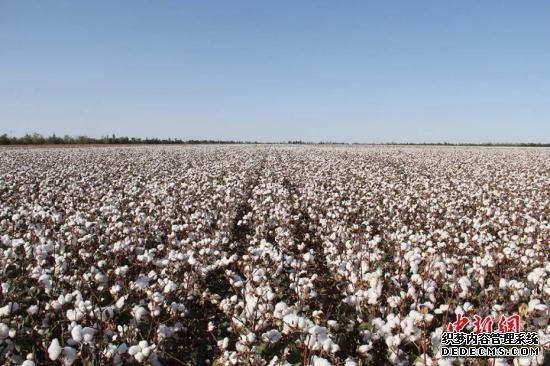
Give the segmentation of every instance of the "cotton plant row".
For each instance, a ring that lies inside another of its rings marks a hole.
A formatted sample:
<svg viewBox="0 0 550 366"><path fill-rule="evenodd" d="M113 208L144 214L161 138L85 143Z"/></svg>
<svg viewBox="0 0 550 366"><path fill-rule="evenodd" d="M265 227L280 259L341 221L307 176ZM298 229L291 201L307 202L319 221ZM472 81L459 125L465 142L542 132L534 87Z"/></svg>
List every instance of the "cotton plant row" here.
<svg viewBox="0 0 550 366"><path fill-rule="evenodd" d="M156 147L140 147L48 149L5 149L0 151L0 260L2 267L0 305L0 360L4 363L29 366L47 364L81 364L350 365L388 364L411 365L449 365L458 360L442 358L439 350L441 334L457 314L499 317L523 310L522 329L537 332L548 349L550 284L549 209L550 153L549 149L251 146ZM543 364L541 359L493 359L490 364ZM474 359L458 361L474 365Z"/></svg>

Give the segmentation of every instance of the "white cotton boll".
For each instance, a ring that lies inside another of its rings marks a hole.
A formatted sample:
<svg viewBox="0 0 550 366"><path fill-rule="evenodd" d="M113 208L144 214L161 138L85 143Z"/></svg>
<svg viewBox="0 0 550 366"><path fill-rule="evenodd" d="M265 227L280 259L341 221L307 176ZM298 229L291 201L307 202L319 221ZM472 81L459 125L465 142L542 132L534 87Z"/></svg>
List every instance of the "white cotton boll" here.
<svg viewBox="0 0 550 366"><path fill-rule="evenodd" d="M27 313L30 315L34 315L38 313L38 306L36 305L32 305L27 308Z"/></svg>
<svg viewBox="0 0 550 366"><path fill-rule="evenodd" d="M314 355L312 358L312 366L331 366L332 364L327 360L321 357L317 356Z"/></svg>
<svg viewBox="0 0 550 366"><path fill-rule="evenodd" d="M67 319L69 319L71 321L78 321L84 317L84 313L79 309L70 309L68 310L67 311ZM83 309L86 310L86 309L83 305Z"/></svg>
<svg viewBox="0 0 550 366"><path fill-rule="evenodd" d="M82 333L81 335L82 328L80 325L76 325L71 331L71 335L73 340L76 342L81 342L82 340Z"/></svg>
<svg viewBox="0 0 550 366"><path fill-rule="evenodd" d="M9 331L9 327L5 324L4 323L0 323L0 341L8 337Z"/></svg>
<svg viewBox="0 0 550 366"><path fill-rule="evenodd" d="M145 355L141 352L139 352L134 355L135 360L139 363L143 362L145 359Z"/></svg>
<svg viewBox="0 0 550 366"><path fill-rule="evenodd" d="M322 343L322 347L325 352L330 352L331 347L332 343L332 341L331 340L327 338Z"/></svg>
<svg viewBox="0 0 550 366"><path fill-rule="evenodd" d="M146 347L142 349L141 352L145 357L148 357L151 351L151 348L150 347Z"/></svg>
<svg viewBox="0 0 550 366"><path fill-rule="evenodd" d="M162 303L164 300L164 296L161 294L157 292L155 292L152 297L152 300L156 303Z"/></svg>
<svg viewBox="0 0 550 366"><path fill-rule="evenodd" d="M274 292L270 291L270 293L269 291L266 297L268 301L272 301L276 298L276 294Z"/></svg>
<svg viewBox="0 0 550 366"><path fill-rule="evenodd" d="M112 286L111 287L109 290L112 295L116 295L117 294L121 291L122 287L118 284L116 284Z"/></svg>
<svg viewBox="0 0 550 366"><path fill-rule="evenodd" d="M460 286L462 291L459 294L459 296L464 297L468 294L471 283L469 279L467 277L463 276L458 280L459 286Z"/></svg>
<svg viewBox="0 0 550 366"><path fill-rule="evenodd" d="M265 277L265 271L262 269L256 269L253 274L252 279L254 282L259 283L263 281Z"/></svg>
<svg viewBox="0 0 550 366"><path fill-rule="evenodd" d="M217 342L218 347L222 350L226 350L228 346L229 342L229 340L226 336L224 339Z"/></svg>
<svg viewBox="0 0 550 366"><path fill-rule="evenodd" d="M274 311L274 317L278 319L282 319L284 316L288 314L290 310L289 309L286 303L282 302L280 302L276 304Z"/></svg>
<svg viewBox="0 0 550 366"><path fill-rule="evenodd" d="M467 312L471 311L474 307L470 302L465 302L463 305L463 309L466 313Z"/></svg>
<svg viewBox="0 0 550 366"><path fill-rule="evenodd" d="M82 337L84 342L89 343L91 343L96 332L97 332L96 329L89 327L85 327L81 329L81 331Z"/></svg>
<svg viewBox="0 0 550 366"><path fill-rule="evenodd" d="M283 322L292 328L296 328L298 325L299 318L298 317L296 314L288 314L283 317Z"/></svg>
<svg viewBox="0 0 550 366"><path fill-rule="evenodd" d="M43 274L39 277L38 282L44 286L46 293L50 293L50 292L52 288L52 282L50 276L46 275L47 274Z"/></svg>
<svg viewBox="0 0 550 366"><path fill-rule="evenodd" d="M370 344L366 345L362 345L358 347L357 351L360 355L365 357L366 356L368 355L370 350L372 349L372 345Z"/></svg>
<svg viewBox="0 0 550 366"><path fill-rule="evenodd" d="M26 360L20 365L23 366L35 366L35 362L31 360Z"/></svg>
<svg viewBox="0 0 550 366"><path fill-rule="evenodd" d="M74 348L70 347L64 347L62 352L63 354L62 360L64 365L68 366L72 365L75 361L77 357L77 352Z"/></svg>
<svg viewBox="0 0 550 366"><path fill-rule="evenodd" d="M129 269L129 267L128 265L124 265L126 266L118 267L115 270L115 274L121 276L125 276Z"/></svg>
<svg viewBox="0 0 550 366"><path fill-rule="evenodd" d="M444 312L448 311L449 307L449 305L447 304L443 304L439 306L439 308L434 310L434 313L437 314L442 314Z"/></svg>
<svg viewBox="0 0 550 366"><path fill-rule="evenodd" d="M301 329L306 329L308 325L307 320L302 317L298 317L298 327Z"/></svg>
<svg viewBox="0 0 550 366"><path fill-rule="evenodd" d="M266 341L272 343L276 343L282 338L282 334L277 330L276 329L272 329L262 334L262 338Z"/></svg>
<svg viewBox="0 0 550 366"><path fill-rule="evenodd" d="M14 302L8 302L8 304L1 308L0 309L0 317L4 317L9 316L9 315L18 311L19 307L18 303Z"/></svg>
<svg viewBox="0 0 550 366"><path fill-rule="evenodd" d="M68 320L72 321L76 321L77 319L76 313L74 309L68 309L66 313L66 316Z"/></svg>
<svg viewBox="0 0 550 366"><path fill-rule="evenodd" d="M328 319L327 324L331 330L332 329L336 331L338 331L340 327L337 321L335 320L329 320Z"/></svg>
<svg viewBox="0 0 550 366"><path fill-rule="evenodd" d="M165 284L163 291L163 292L167 294L177 290L177 286L174 282L170 281L169 282Z"/></svg>
<svg viewBox="0 0 550 366"><path fill-rule="evenodd" d="M140 306L135 306L132 311L132 313L134 317L138 322L145 318L147 316L148 312L144 307Z"/></svg>
<svg viewBox="0 0 550 366"><path fill-rule="evenodd" d="M410 281L415 284L422 285L423 281L422 277L418 274L416 273L412 275Z"/></svg>
<svg viewBox="0 0 550 366"><path fill-rule="evenodd" d="M116 351L116 346L110 343L109 343L105 349L104 349L103 353L107 359L113 358L114 355L115 357Z"/></svg>
<svg viewBox="0 0 550 366"><path fill-rule="evenodd" d="M349 305L354 306L358 304L358 300L357 296L354 295L350 295L341 301Z"/></svg>
<svg viewBox="0 0 550 366"><path fill-rule="evenodd" d="M135 288L142 290L145 290L149 285L150 279L148 276L140 275L133 284L132 287Z"/></svg>
<svg viewBox="0 0 550 366"><path fill-rule="evenodd" d="M64 305L65 303L65 297L63 295L59 295L58 299L56 300L60 303L58 304Z"/></svg>
<svg viewBox="0 0 550 366"><path fill-rule="evenodd" d="M388 335L387 337L386 335L385 341L386 345L390 348L393 346L394 338L394 336L392 335ZM408 333L406 328L405 331L406 332Z"/></svg>
<svg viewBox="0 0 550 366"><path fill-rule="evenodd" d="M50 359L50 360L55 361L60 355L62 351L62 349L57 338L53 339L49 347L48 348L48 355Z"/></svg>
<svg viewBox="0 0 550 366"><path fill-rule="evenodd" d="M117 309L121 309L124 305L126 298L126 296L123 296L117 300L115 304L115 306Z"/></svg>
<svg viewBox="0 0 550 366"><path fill-rule="evenodd" d="M135 345L133 346L131 346L128 350L128 354L132 356L136 355L137 353L141 352L141 348L139 346Z"/></svg>
<svg viewBox="0 0 550 366"><path fill-rule="evenodd" d="M253 333L251 332L247 334L246 339L247 337L247 342L250 344L254 343L256 340L256 335Z"/></svg>
<svg viewBox="0 0 550 366"><path fill-rule="evenodd" d="M534 299L530 301L528 305L528 312L546 312L548 309L548 305L544 304L541 304L539 299Z"/></svg>
<svg viewBox="0 0 550 366"><path fill-rule="evenodd" d="M354 360L350 358L347 358L345 361L344 366L357 366L357 362Z"/></svg>

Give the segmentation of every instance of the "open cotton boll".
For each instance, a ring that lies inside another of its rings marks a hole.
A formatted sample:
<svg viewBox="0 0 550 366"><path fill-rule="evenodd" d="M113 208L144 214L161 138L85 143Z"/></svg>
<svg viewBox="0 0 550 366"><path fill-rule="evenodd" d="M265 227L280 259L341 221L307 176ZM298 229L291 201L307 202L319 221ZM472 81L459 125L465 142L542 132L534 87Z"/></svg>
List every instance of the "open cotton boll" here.
<svg viewBox="0 0 550 366"><path fill-rule="evenodd" d="M80 330L80 331L82 338L82 340L86 343L92 343L95 333L96 335L97 330L93 328L89 327L85 327Z"/></svg>
<svg viewBox="0 0 550 366"><path fill-rule="evenodd" d="M148 314L148 312L144 307L140 306L135 306L132 311L132 313L136 321L139 322L145 318Z"/></svg>
<svg viewBox="0 0 550 366"><path fill-rule="evenodd" d="M116 302L115 305L116 309L122 309L122 308L124 305L126 298L126 296L124 296L120 297Z"/></svg>
<svg viewBox="0 0 550 366"><path fill-rule="evenodd" d="M63 347L62 354L62 359L63 365L68 366L72 365L76 360L77 358L77 350L71 347Z"/></svg>
<svg viewBox="0 0 550 366"><path fill-rule="evenodd" d="M133 356L142 350L141 349L138 345L133 345L135 346L131 346L128 350L128 354Z"/></svg>
<svg viewBox="0 0 550 366"><path fill-rule="evenodd" d="M71 335L73 340L76 342L81 342L82 340L82 326L78 325L76 325L71 331Z"/></svg>
<svg viewBox="0 0 550 366"><path fill-rule="evenodd" d="M366 357L369 353L372 350L373 346L372 344L365 344L367 345L362 345L358 347L357 351L361 356Z"/></svg>
<svg viewBox="0 0 550 366"><path fill-rule="evenodd" d="M276 343L282 338L282 334L277 330L276 329L272 329L262 334L262 339L263 339L268 342L272 343Z"/></svg>
<svg viewBox="0 0 550 366"><path fill-rule="evenodd" d="M226 350L229 344L229 338L226 337L216 343L221 350Z"/></svg>
<svg viewBox="0 0 550 366"><path fill-rule="evenodd" d="M66 315L67 319L71 321L80 321L83 317L84 316L83 312L79 309L69 309L68 311L67 309Z"/></svg>
<svg viewBox="0 0 550 366"><path fill-rule="evenodd" d="M148 358L151 354L151 352L157 347L153 344L149 344L147 341L143 340L138 343L138 345L131 346L128 350L128 354L134 357L135 360L139 363L143 362L148 359Z"/></svg>
<svg viewBox="0 0 550 366"><path fill-rule="evenodd" d="M27 313L30 315L36 315L38 312L38 306L36 305L32 305L27 308Z"/></svg>
<svg viewBox="0 0 550 366"><path fill-rule="evenodd" d="M0 323L0 341L8 337L9 333L9 328L6 324L2 323Z"/></svg>
<svg viewBox="0 0 550 366"><path fill-rule="evenodd" d="M311 359L311 366L331 366L332 364L331 362L324 358L314 355Z"/></svg>
<svg viewBox="0 0 550 366"><path fill-rule="evenodd" d="M282 302L280 302L276 304L273 314L275 318L280 319L281 319L286 315L291 312L286 303Z"/></svg>
<svg viewBox="0 0 550 366"><path fill-rule="evenodd" d="M6 317L10 315L11 314L16 313L19 309L19 304L16 302L8 302L8 304L0 308L0 317Z"/></svg>
<svg viewBox="0 0 550 366"><path fill-rule="evenodd" d="M60 355L62 351L62 349L57 338L56 338L54 339L53 339L48 348L48 355L50 359L50 360L55 361Z"/></svg>

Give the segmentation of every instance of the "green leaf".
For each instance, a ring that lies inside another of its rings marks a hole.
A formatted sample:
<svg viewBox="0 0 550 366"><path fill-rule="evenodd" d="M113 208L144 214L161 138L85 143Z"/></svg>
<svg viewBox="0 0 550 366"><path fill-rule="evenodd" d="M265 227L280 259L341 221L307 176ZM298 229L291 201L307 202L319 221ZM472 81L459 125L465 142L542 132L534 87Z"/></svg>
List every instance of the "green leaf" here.
<svg viewBox="0 0 550 366"><path fill-rule="evenodd" d="M267 343L263 342L261 342L255 346L255 349L257 353L262 354L264 353L267 347Z"/></svg>
<svg viewBox="0 0 550 366"><path fill-rule="evenodd" d="M366 321L361 323L358 328L360 330L371 330L373 329L373 325L370 322Z"/></svg>

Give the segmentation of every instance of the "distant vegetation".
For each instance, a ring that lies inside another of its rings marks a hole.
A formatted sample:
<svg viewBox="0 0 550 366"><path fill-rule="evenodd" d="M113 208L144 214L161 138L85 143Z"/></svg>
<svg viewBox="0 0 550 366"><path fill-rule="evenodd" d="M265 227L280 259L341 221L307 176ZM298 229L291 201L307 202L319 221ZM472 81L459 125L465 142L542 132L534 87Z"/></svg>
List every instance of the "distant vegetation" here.
<svg viewBox="0 0 550 366"><path fill-rule="evenodd" d="M261 142L253 141L217 140L197 140L193 139L185 140L178 138L150 138L128 137L120 137L113 134L104 136L100 138L85 136L71 136L65 135L61 137L54 134L50 136L43 136L37 133L27 134L20 137L12 137L5 133L0 136L0 145L71 145L94 144L262 144ZM436 143L414 143L388 142L390 143L372 144L375 145L418 145L422 146L426 145L449 146L515 146L538 147L550 147L550 143L450 143L446 142ZM284 143L296 145L309 144L347 144L360 145L363 143L330 142L332 141L311 142L299 140L290 140Z"/></svg>
<svg viewBox="0 0 550 366"><path fill-rule="evenodd" d="M120 137L115 135L105 136L98 138L86 136L70 136L66 135L62 137L57 136L54 134L47 137L37 133L27 134L21 137L11 137L6 134L0 135L0 145L60 145L83 144L241 144L245 143L250 144L256 144L259 142L250 142L226 140L184 140L177 138L147 138L125 137Z"/></svg>

